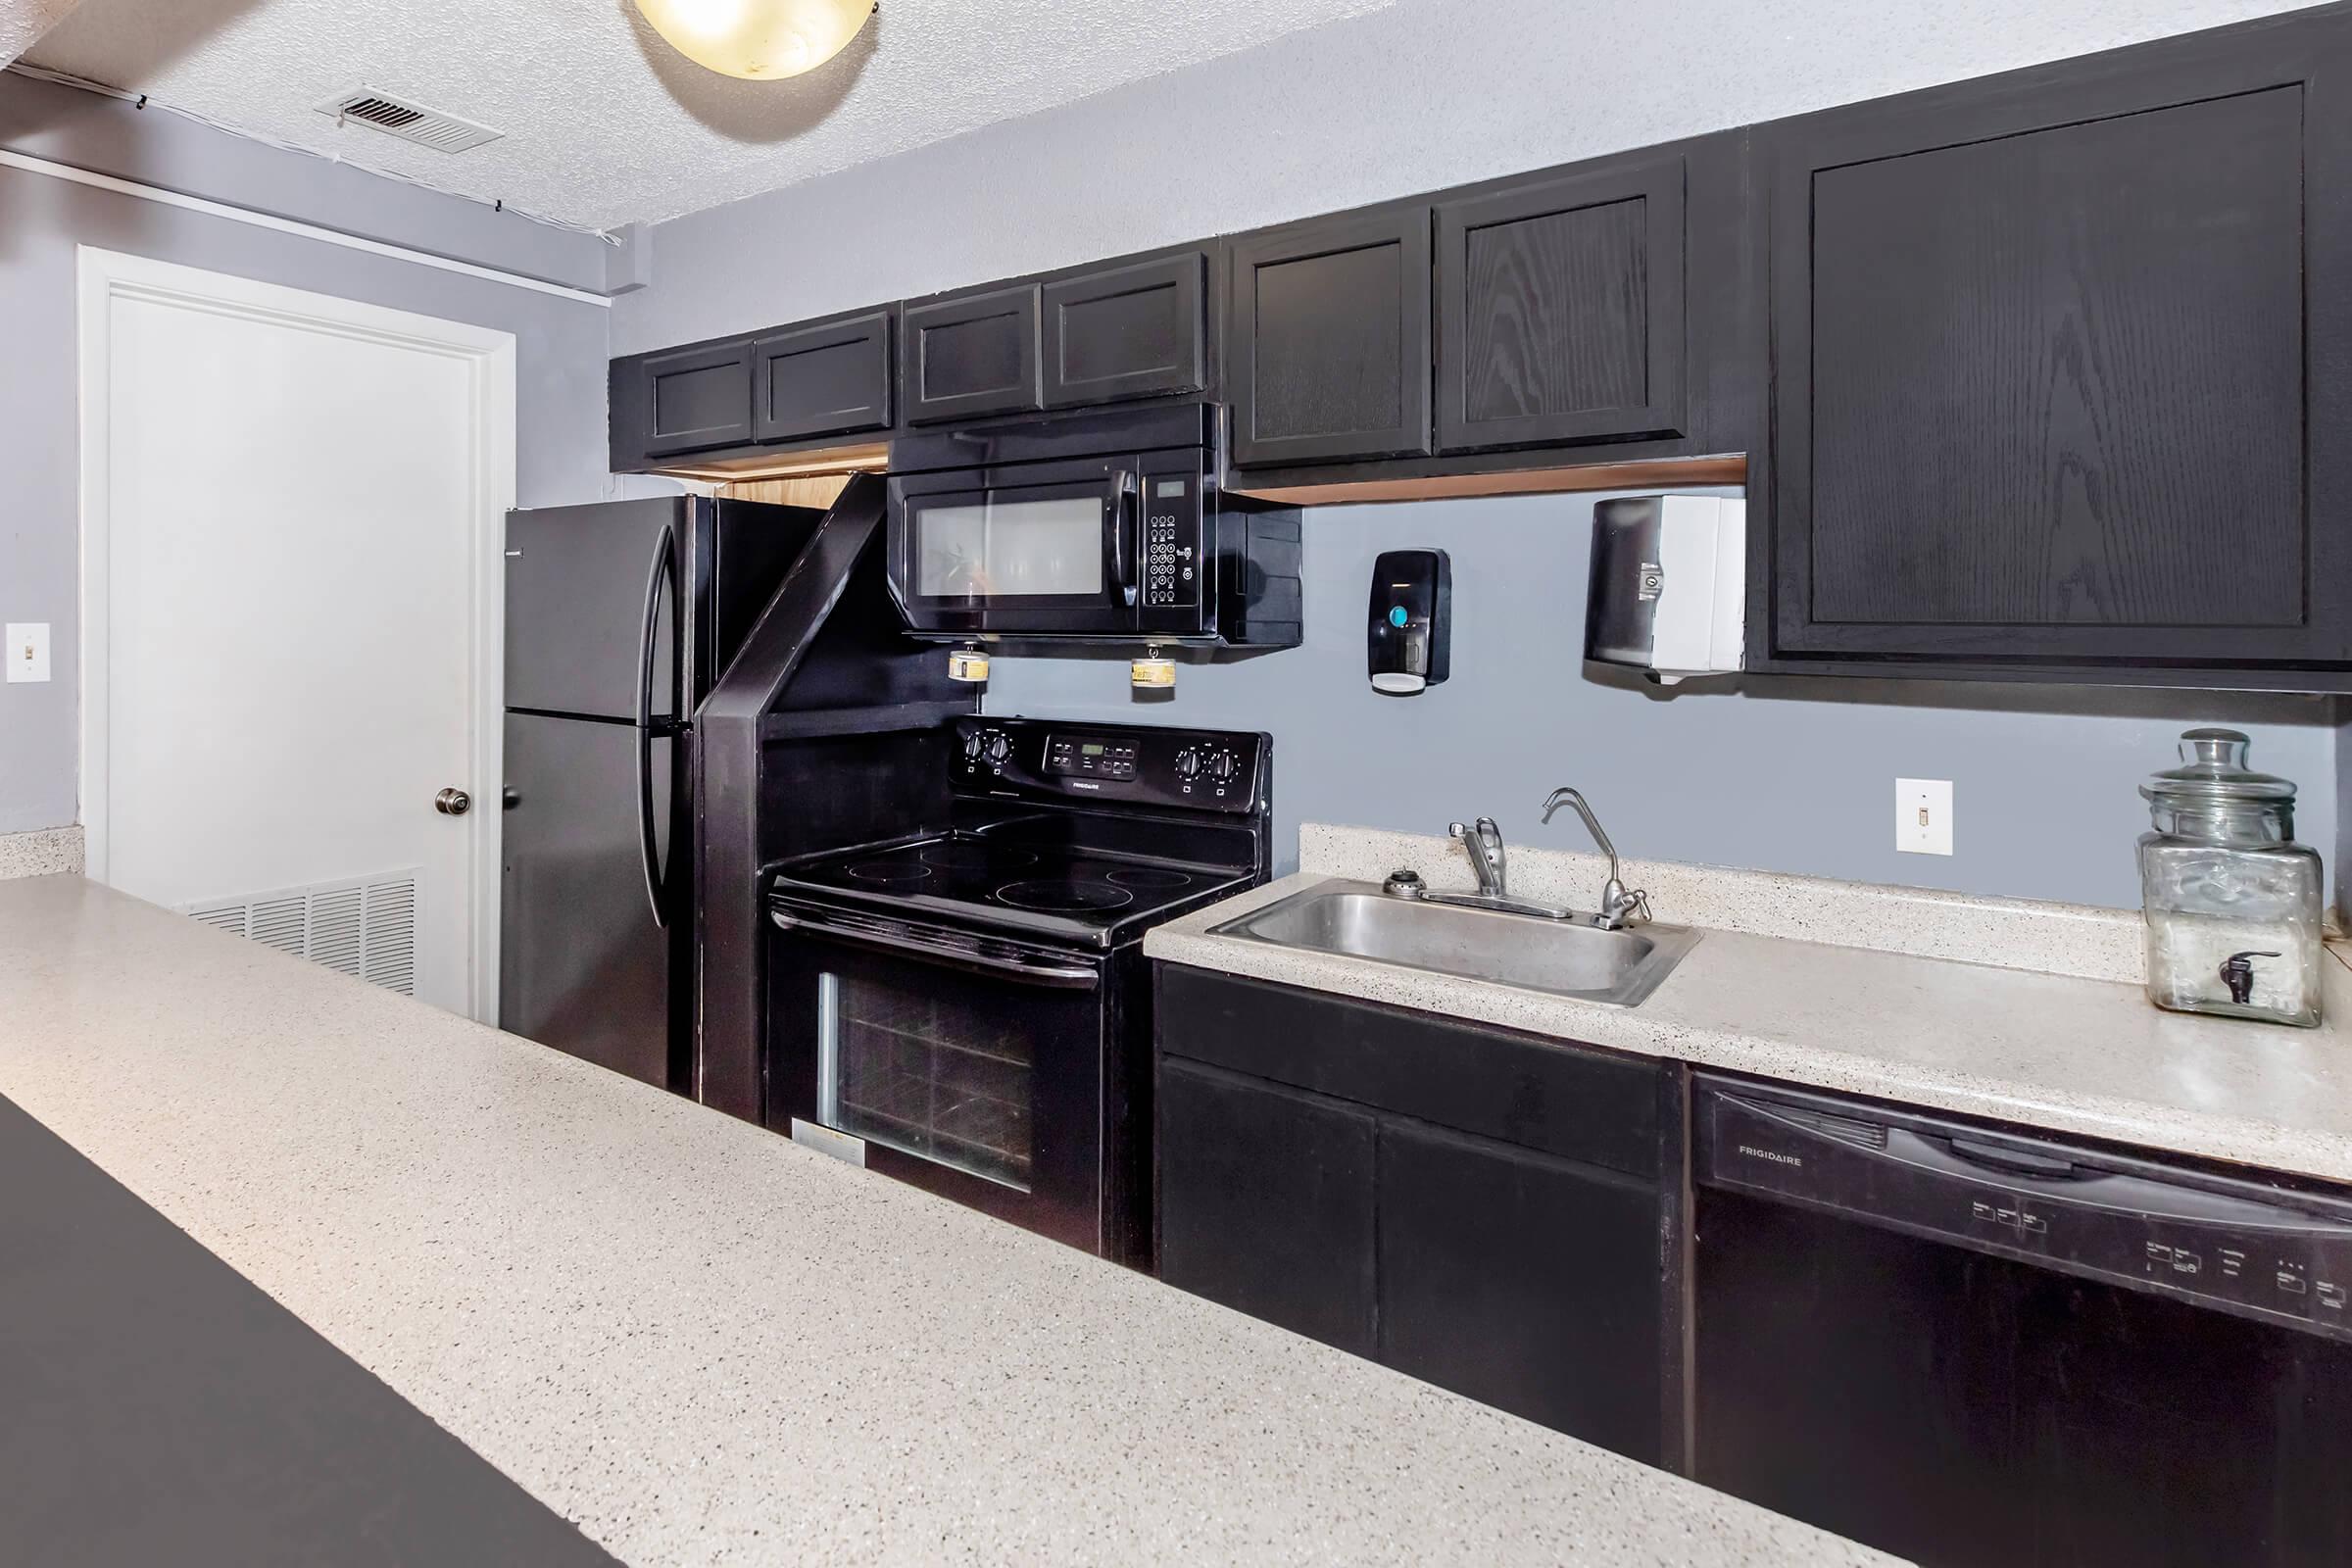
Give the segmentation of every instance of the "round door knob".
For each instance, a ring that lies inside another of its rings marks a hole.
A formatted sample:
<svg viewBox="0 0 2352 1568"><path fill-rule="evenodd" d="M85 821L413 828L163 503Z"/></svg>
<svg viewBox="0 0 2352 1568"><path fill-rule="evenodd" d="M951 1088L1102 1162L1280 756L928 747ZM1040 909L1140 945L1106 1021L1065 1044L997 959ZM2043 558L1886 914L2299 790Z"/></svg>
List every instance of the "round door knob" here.
<svg viewBox="0 0 2352 1568"><path fill-rule="evenodd" d="M470 808L470 796L465 791L452 786L440 790L434 798L435 808L441 813L453 816L466 814Z"/></svg>

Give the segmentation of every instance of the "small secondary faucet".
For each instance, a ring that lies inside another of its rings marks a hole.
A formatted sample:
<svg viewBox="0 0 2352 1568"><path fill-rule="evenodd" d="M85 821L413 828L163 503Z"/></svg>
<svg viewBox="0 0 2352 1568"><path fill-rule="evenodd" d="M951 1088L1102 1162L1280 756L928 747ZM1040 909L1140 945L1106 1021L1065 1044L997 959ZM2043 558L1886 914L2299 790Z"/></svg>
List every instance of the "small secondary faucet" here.
<svg viewBox="0 0 2352 1568"><path fill-rule="evenodd" d="M1482 896L1494 899L1507 898L1507 863L1505 847L1497 824L1491 817L1481 816L1470 827L1457 820L1448 825L1449 836L1464 843Z"/></svg>
<svg viewBox="0 0 2352 1568"><path fill-rule="evenodd" d="M1543 821L1547 823L1562 804L1573 808L1609 862L1609 873L1603 888L1595 925L1602 929L1620 929L1634 921L1648 918L1647 894L1642 890L1627 890L1620 877L1620 861L1616 851L1581 792L1569 786L1554 789L1543 805Z"/></svg>

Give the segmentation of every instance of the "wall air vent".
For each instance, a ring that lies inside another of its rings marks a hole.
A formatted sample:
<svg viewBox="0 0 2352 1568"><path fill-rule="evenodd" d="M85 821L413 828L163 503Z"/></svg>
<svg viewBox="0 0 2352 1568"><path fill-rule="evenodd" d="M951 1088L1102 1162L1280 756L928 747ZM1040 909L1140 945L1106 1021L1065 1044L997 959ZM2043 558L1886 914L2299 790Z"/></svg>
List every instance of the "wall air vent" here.
<svg viewBox="0 0 2352 1568"><path fill-rule="evenodd" d="M362 85L315 107L321 113L335 117L340 122L356 122L444 153L459 153L499 138L503 133L459 117L434 110Z"/></svg>
<svg viewBox="0 0 2352 1568"><path fill-rule="evenodd" d="M210 926L406 995L415 996L417 869L409 868L376 876L255 893L180 905L178 910Z"/></svg>

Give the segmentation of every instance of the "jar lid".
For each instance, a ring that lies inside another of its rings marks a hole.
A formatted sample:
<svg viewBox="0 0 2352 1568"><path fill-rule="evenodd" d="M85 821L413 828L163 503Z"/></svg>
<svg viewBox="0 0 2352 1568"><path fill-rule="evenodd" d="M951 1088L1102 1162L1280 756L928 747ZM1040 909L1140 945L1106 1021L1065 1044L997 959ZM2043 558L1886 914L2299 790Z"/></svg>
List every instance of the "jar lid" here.
<svg viewBox="0 0 2352 1568"><path fill-rule="evenodd" d="M2192 808L2243 803L2276 803L2293 800L2297 785L2282 777L2252 771L2246 765L2251 741L2244 733L2225 728L2197 728L2183 732L2179 745L2181 766L2155 774L2139 791L2148 801Z"/></svg>

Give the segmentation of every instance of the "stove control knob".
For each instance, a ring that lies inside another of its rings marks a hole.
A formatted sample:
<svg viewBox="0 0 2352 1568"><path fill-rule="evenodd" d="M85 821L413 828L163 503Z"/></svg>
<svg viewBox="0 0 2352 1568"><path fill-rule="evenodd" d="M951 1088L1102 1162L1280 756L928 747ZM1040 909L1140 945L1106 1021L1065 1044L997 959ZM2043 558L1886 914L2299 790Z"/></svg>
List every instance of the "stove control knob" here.
<svg viewBox="0 0 2352 1568"><path fill-rule="evenodd" d="M1175 768L1178 775L1188 780L1198 776L1201 768L1200 759L1197 751L1189 747L1179 753L1175 760Z"/></svg>
<svg viewBox="0 0 2352 1568"><path fill-rule="evenodd" d="M1001 762L1007 758L1010 749L1008 738L1002 732L991 732L987 740L986 751L990 761Z"/></svg>
<svg viewBox="0 0 2352 1568"><path fill-rule="evenodd" d="M984 736L976 731L967 735L962 752L967 759L977 760L982 754L984 743Z"/></svg>
<svg viewBox="0 0 2352 1568"><path fill-rule="evenodd" d="M1238 760L1230 751L1217 754L1211 764L1212 777L1221 782L1229 782L1238 774Z"/></svg>

